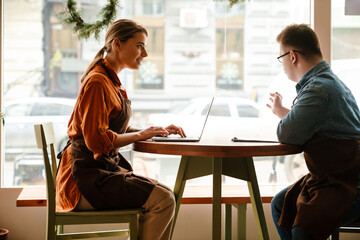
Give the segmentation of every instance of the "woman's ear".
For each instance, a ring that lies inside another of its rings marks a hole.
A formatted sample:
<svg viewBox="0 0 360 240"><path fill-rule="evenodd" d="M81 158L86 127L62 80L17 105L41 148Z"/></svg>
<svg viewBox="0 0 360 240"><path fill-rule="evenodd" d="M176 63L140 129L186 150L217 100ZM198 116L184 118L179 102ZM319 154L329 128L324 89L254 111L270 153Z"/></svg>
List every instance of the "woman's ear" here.
<svg viewBox="0 0 360 240"><path fill-rule="evenodd" d="M112 45L114 46L112 46L115 51L120 51L121 49L121 41L117 38L116 37L113 41Z"/></svg>

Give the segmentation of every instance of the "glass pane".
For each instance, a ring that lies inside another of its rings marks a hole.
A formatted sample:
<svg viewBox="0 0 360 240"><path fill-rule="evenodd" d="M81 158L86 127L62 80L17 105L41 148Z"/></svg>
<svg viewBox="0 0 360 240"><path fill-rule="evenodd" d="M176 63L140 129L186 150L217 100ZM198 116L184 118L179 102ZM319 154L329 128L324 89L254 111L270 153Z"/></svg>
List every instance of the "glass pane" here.
<svg viewBox="0 0 360 240"><path fill-rule="evenodd" d="M147 48L148 54L139 71L123 70L119 76L132 102L133 113L132 126L144 127L174 123L183 127L188 135L197 135L201 130L204 118L203 114L212 96L216 96L212 113L208 120L203 137L223 136L229 138L237 137L274 138L278 121L265 106L270 91L281 90L291 104L295 87L284 76L281 65L276 59L279 52L276 36L287 23L310 23L310 1L284 0L253 0L238 4L230 8L225 1L199 0L123 0L116 18L130 18L145 26L149 32ZM6 114L3 158L3 185L7 186L43 184L41 152L35 147L33 124L52 120L55 124L56 147L59 152L67 141L67 126L80 86L81 75L104 43L104 31L98 41L93 39L78 41L71 28L60 23L57 14L63 7L63 1L53 0L38 1L18 0L4 0L4 7L3 66L4 106ZM129 146L121 150L132 163L136 172L159 180L168 185L174 184L180 157L139 153L132 153ZM286 183L294 173L296 164L283 158L255 158L260 182L269 183L276 169L277 183ZM103 0L77 1L86 22L94 22L99 10L105 5ZM209 178L191 180L189 184L209 184ZM233 184L231 178L224 178L227 184ZM337 34L345 36L344 29ZM277 162L275 170L271 167Z"/></svg>
<svg viewBox="0 0 360 240"><path fill-rule="evenodd" d="M360 62L360 47L357 40L360 36L360 15L345 15L345 1L333 0L332 3L332 34L331 39L332 44L331 48L332 52L331 58L331 65L333 70L339 77L350 89L353 93L358 103L360 103L360 84L359 80L360 68L359 70Z"/></svg>

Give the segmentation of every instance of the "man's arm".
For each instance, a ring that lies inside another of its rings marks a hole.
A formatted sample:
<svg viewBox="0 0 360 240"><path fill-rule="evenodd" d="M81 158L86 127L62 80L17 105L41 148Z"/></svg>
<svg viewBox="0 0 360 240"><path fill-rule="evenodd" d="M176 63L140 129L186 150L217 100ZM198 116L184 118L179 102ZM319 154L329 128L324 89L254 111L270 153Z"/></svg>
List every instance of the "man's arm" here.
<svg viewBox="0 0 360 240"><path fill-rule="evenodd" d="M280 142L284 143L297 144L302 145L312 137L318 132L326 127L327 120L329 116L328 107L327 101L317 88L312 90L302 92L298 99L297 103L293 107L285 117L279 122L277 130L277 135Z"/></svg>

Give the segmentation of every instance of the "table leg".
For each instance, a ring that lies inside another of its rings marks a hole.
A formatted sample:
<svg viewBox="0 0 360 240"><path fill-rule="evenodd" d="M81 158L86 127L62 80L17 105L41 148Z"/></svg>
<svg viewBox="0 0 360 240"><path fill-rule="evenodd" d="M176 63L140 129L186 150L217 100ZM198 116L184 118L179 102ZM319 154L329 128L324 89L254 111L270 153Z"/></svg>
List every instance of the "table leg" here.
<svg viewBox="0 0 360 240"><path fill-rule="evenodd" d="M225 204L225 225L225 240L231 240L232 238L232 204Z"/></svg>
<svg viewBox="0 0 360 240"><path fill-rule="evenodd" d="M250 195L252 205L255 217L256 222L260 236L260 239L266 240L270 240L268 232L264 213L261 198L258 184L255 170L253 160L250 156L249 158L246 158L247 167L249 175L248 187Z"/></svg>
<svg viewBox="0 0 360 240"><path fill-rule="evenodd" d="M213 160L213 210L213 214L212 218L213 222L212 231L213 229L212 236L213 240L216 240L221 239L221 195L222 173L222 158L218 157L214 157Z"/></svg>
<svg viewBox="0 0 360 240"><path fill-rule="evenodd" d="M246 214L247 204L245 203L236 203L238 204L233 204L237 209L237 220L238 224L237 229L238 240L246 240Z"/></svg>
<svg viewBox="0 0 360 240"><path fill-rule="evenodd" d="M170 239L172 239L172 237L175 226L176 221L180 206L183 193L186 184L186 180L185 177L188 160L188 157L184 156L183 156L180 163L178 172L174 188L174 193L176 202L176 206L175 211L173 223L171 232Z"/></svg>
<svg viewBox="0 0 360 240"><path fill-rule="evenodd" d="M260 237L260 239L268 240L269 238L268 232L265 219L259 188L257 180L256 174L252 157L242 158L229 157L227 158L223 158L223 171L222 169L224 175L228 176L247 181L255 218L257 225Z"/></svg>

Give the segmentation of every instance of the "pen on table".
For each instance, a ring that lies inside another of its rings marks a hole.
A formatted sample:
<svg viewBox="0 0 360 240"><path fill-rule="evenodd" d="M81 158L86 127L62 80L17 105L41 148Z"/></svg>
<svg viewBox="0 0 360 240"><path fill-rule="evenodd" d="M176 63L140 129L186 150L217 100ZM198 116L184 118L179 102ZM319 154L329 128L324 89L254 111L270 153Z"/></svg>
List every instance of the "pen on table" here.
<svg viewBox="0 0 360 240"><path fill-rule="evenodd" d="M278 141L264 140L247 139L240 139L236 137L235 137L231 139L233 142L264 142L275 143L279 143Z"/></svg>

